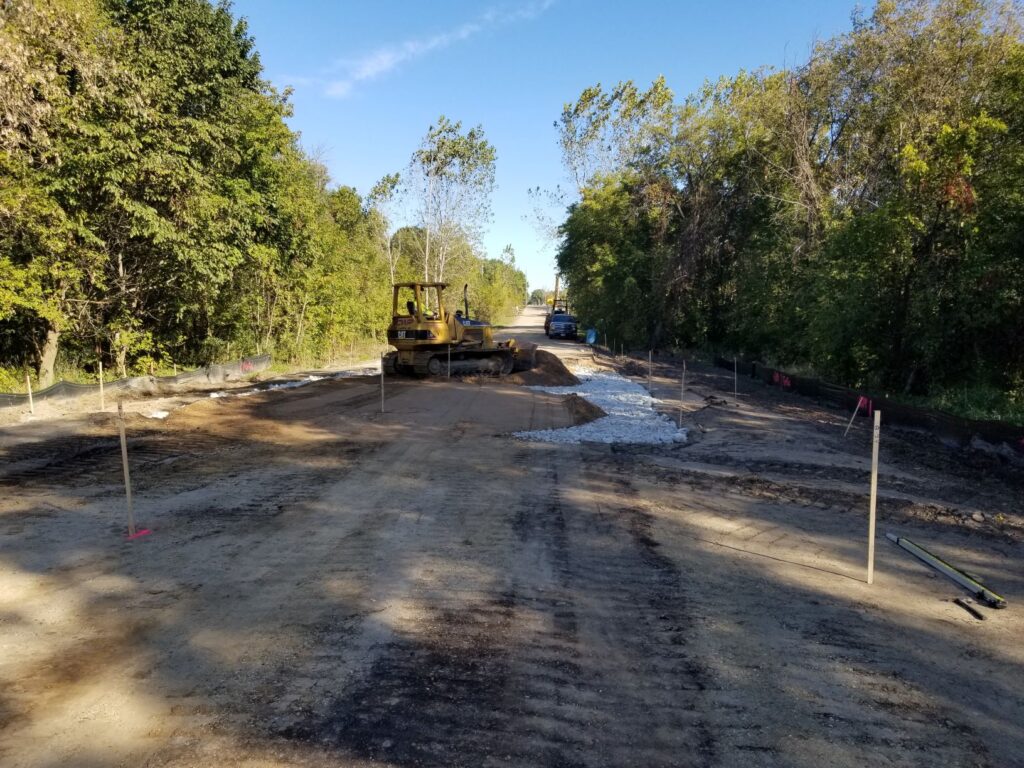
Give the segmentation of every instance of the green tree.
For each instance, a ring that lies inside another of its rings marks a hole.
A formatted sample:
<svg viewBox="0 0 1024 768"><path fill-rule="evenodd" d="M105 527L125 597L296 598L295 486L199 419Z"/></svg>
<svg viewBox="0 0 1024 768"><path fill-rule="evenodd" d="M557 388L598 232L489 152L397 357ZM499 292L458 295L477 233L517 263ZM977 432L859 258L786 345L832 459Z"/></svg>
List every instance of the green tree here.
<svg viewBox="0 0 1024 768"><path fill-rule="evenodd" d="M481 125L462 133L462 122L453 122L442 115L435 126L430 127L419 149L414 152L410 166L411 190L418 203L420 223L424 231L423 260L424 281L444 280L450 259L456 251L453 247L460 239L477 241L482 226L490 219L490 203L495 181L496 151L486 138Z"/></svg>
<svg viewBox="0 0 1024 768"><path fill-rule="evenodd" d="M43 0L0 5L0 324L0 366L35 366L43 384L50 383L59 359L89 367L100 357L122 374L151 370L167 357L185 365L243 353L269 351L294 360L327 356L341 344L379 336L386 323L388 276L379 258L380 220L350 188L331 189L325 169L305 154L284 121L291 112L286 98L261 79L260 62L244 23L233 18L229 6L198 0Z"/></svg>
<svg viewBox="0 0 1024 768"><path fill-rule="evenodd" d="M558 261L583 320L627 341L722 347L785 364L799 363L846 383L942 398L947 391L971 386L1024 402L1024 336L1022 322L1022 197L1021 29L1019 9L981 0L884 0L867 15L856 15L850 31L817 44L807 63L792 70L744 72L709 83L677 105L660 79L646 93L627 82L607 92L595 85L565 107L557 124L564 163L581 196L568 210Z"/></svg>

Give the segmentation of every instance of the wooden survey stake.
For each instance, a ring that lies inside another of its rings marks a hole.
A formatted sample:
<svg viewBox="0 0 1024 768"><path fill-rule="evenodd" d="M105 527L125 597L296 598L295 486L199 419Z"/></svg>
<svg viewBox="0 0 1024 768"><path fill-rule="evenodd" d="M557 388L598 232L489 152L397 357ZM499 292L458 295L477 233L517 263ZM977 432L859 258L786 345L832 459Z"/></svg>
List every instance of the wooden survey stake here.
<svg viewBox="0 0 1024 768"><path fill-rule="evenodd" d="M683 417L683 405L685 394L686 363L684 359L681 377L680 400L678 419L678 428L681 428Z"/></svg>
<svg viewBox="0 0 1024 768"><path fill-rule="evenodd" d="M881 411L875 410L874 415L872 450L872 459L870 489L868 545L867 580L868 585L873 584L876 519L877 487L877 480L880 432L880 425Z"/></svg>
<svg viewBox="0 0 1024 768"><path fill-rule="evenodd" d="M125 488L127 505L128 532L130 537L134 537L136 533L133 510L131 485L126 438L123 408L122 402L118 401L118 422Z"/></svg>

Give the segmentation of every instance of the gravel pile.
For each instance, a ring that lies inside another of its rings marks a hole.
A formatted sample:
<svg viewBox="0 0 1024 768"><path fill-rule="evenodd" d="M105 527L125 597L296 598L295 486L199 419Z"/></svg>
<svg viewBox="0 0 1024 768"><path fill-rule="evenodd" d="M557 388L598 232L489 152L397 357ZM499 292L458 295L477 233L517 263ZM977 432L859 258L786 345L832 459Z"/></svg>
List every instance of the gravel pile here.
<svg viewBox="0 0 1024 768"><path fill-rule="evenodd" d="M583 369L572 371L582 383L574 386L550 387L530 387L537 390L560 395L577 394L602 410L608 415L588 423L557 430L543 430L514 433L517 438L552 443L579 443L583 442L637 444L668 444L687 441L687 429L678 429L670 418L653 410L653 399L643 387L616 373Z"/></svg>

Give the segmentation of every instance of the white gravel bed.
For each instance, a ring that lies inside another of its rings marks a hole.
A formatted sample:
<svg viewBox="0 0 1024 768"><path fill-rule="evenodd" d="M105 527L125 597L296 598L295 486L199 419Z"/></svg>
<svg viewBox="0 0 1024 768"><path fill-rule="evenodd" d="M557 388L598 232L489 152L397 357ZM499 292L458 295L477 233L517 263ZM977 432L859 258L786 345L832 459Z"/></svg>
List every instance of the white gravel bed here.
<svg viewBox="0 0 1024 768"><path fill-rule="evenodd" d="M687 430L677 428L674 421L653 408L654 400L643 387L617 373L580 368L572 371L582 383L575 386L548 387L538 386L531 389L562 395L576 394L602 409L607 415L591 422L568 428L518 432L513 436L522 439L554 443L579 443L583 442L635 444L668 444L687 441Z"/></svg>

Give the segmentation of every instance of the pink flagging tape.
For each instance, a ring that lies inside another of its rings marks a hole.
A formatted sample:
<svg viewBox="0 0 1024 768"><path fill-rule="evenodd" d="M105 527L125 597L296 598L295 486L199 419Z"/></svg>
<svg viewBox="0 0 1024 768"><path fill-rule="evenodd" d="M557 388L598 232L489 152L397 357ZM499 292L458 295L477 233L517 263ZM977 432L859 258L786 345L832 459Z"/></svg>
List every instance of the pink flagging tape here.
<svg viewBox="0 0 1024 768"><path fill-rule="evenodd" d="M132 540L137 539L152 533L152 531L148 529L143 529L138 531L133 535L129 535L124 538L127 540Z"/></svg>

